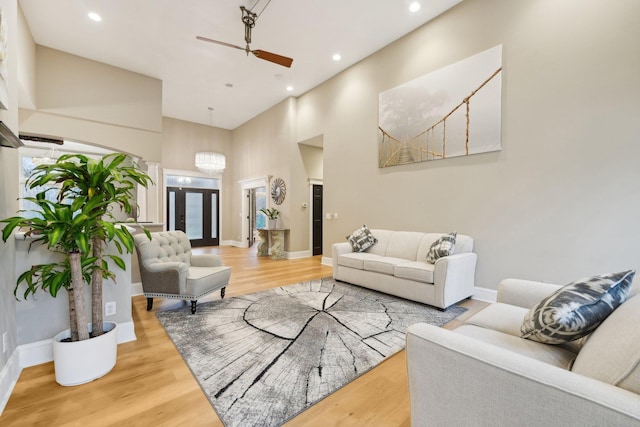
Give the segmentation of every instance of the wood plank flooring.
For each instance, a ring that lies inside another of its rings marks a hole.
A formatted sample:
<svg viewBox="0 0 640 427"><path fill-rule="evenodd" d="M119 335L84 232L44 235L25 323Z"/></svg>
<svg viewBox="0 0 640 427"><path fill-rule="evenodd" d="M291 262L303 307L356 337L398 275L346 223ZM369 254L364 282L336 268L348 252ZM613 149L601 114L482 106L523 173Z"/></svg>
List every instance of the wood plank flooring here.
<svg viewBox="0 0 640 427"><path fill-rule="evenodd" d="M55 381L52 362L24 369L0 420L1 426L222 426L220 420L180 355L158 321L154 312L186 304L179 301L156 299L152 312L146 312L146 300L141 295L132 298L133 316L137 341L119 345L116 368L104 377L85 385L73 387L61 387ZM386 360L382 364L331 395L290 421L286 426L410 426L410 418L405 355L404 350ZM266 257L256 257L256 250L230 247L194 249L194 253L215 253L220 255L224 264L232 267L231 281L225 298L307 280L330 276L332 269L321 264L321 256L296 260L272 260ZM487 303L467 299L463 304L469 311L444 327L451 327L483 308ZM218 292L202 300L219 298Z"/></svg>

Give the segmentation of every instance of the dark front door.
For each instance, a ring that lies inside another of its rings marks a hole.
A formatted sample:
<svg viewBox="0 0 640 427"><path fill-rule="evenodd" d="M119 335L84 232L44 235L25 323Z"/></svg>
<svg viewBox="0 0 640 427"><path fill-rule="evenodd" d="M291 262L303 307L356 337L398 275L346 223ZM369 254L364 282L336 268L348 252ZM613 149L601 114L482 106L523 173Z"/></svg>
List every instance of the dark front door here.
<svg viewBox="0 0 640 427"><path fill-rule="evenodd" d="M313 193L312 216L313 228L312 232L313 238L312 246L313 250L313 255L322 255L322 230L323 220L322 216L323 208L323 185L313 185Z"/></svg>
<svg viewBox="0 0 640 427"><path fill-rule="evenodd" d="M183 230L189 238L193 247L204 246L219 246L219 190L173 187L167 187L167 230Z"/></svg>

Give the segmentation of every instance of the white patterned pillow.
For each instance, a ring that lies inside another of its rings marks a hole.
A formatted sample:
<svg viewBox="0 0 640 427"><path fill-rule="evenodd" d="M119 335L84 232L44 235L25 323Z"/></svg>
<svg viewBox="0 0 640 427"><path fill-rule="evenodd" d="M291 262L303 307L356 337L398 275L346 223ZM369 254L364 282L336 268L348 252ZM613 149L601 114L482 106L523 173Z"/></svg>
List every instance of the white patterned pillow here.
<svg viewBox="0 0 640 427"><path fill-rule="evenodd" d="M573 282L561 288L530 309L524 319L521 329L521 337L547 344L560 344L578 339L589 334L628 297L635 271L630 270L624 272L600 275L582 279Z"/></svg>
<svg viewBox="0 0 640 427"><path fill-rule="evenodd" d="M345 237L352 246L354 252L360 252L364 251L378 242L379 241L375 238L366 225L363 225L362 227L356 230L350 235Z"/></svg>
<svg viewBox="0 0 640 427"><path fill-rule="evenodd" d="M442 257L451 255L454 253L457 234L456 230L448 235L443 236L437 240L431 245L426 258L428 263L434 264L437 259Z"/></svg>

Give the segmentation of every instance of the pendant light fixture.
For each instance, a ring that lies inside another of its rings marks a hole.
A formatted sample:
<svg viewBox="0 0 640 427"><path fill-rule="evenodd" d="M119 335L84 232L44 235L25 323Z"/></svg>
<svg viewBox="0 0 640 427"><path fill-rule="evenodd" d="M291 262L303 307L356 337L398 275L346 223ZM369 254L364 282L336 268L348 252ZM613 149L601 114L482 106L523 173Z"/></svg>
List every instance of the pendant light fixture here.
<svg viewBox="0 0 640 427"><path fill-rule="evenodd" d="M221 174L224 172L226 165L226 157L222 154L214 152L197 152L195 155L195 165L198 170L212 175ZM212 127L212 116L214 108L212 107L208 107L210 118L210 127Z"/></svg>

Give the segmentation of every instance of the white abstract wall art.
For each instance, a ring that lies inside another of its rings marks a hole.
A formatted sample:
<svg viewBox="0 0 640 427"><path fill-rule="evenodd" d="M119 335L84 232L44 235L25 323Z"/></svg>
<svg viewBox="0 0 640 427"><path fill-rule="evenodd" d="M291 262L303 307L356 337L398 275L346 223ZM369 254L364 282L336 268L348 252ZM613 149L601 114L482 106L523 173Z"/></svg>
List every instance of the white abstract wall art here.
<svg viewBox="0 0 640 427"><path fill-rule="evenodd" d="M499 45L379 94L379 123L378 136L380 168L501 150L501 98L502 76L502 46Z"/></svg>

